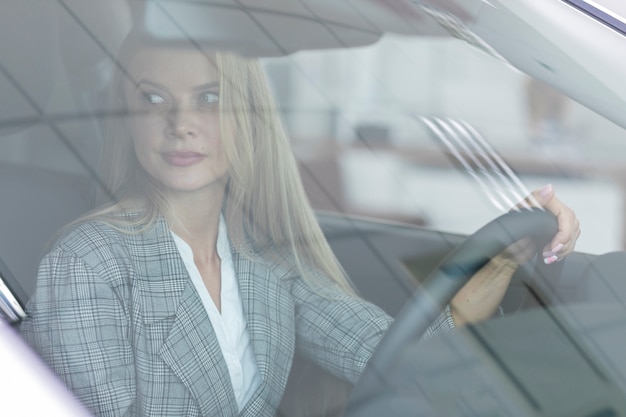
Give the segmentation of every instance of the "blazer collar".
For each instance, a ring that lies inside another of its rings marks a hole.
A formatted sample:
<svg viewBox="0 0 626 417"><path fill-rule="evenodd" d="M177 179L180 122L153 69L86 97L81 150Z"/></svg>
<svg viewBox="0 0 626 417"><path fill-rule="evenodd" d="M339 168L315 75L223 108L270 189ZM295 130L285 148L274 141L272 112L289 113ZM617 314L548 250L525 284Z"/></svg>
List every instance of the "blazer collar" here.
<svg viewBox="0 0 626 417"><path fill-rule="evenodd" d="M158 219L154 226L140 234L130 236L130 249L138 271L134 282L143 316L143 321L147 326L166 319L173 320L160 351L160 355L196 399L203 416L231 416L237 414L237 406L228 371L211 323L185 267L164 219Z"/></svg>
<svg viewBox="0 0 626 417"><path fill-rule="evenodd" d="M165 220L159 219L153 227L141 235L135 236L135 258L140 260L137 286L146 324L174 316L174 321L160 352L163 359L184 383L199 403L202 414L212 416L233 415L237 414L237 406L228 371L211 323L180 256ZM259 410L277 409L288 377L294 350L295 338L294 311L286 285L281 274L267 262L247 256L232 248L233 262L237 278L244 311L262 383L240 414L258 415Z"/></svg>

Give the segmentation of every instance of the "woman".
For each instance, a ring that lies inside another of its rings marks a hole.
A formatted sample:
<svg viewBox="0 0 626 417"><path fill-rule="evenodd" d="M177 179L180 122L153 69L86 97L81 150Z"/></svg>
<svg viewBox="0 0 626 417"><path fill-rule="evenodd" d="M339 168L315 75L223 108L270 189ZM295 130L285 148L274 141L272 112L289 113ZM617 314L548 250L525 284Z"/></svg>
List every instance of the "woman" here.
<svg viewBox="0 0 626 417"><path fill-rule="evenodd" d="M82 401L99 416L139 415L272 416L281 400L295 349L341 378L355 382L391 321L380 309L356 297L328 245L307 202L287 139L274 111L260 64L225 53L201 53L196 50L158 47L134 34L124 45L120 57L121 69L113 92L134 117L112 124L104 151L105 179L116 202L75 222L41 263L36 293L30 305L30 315L20 330ZM495 260L461 291L449 309L429 328L428 335L494 314L513 271L511 260ZM553 242L559 257L571 252L579 231L576 217L547 190L539 196L547 208L559 216L560 231Z"/></svg>

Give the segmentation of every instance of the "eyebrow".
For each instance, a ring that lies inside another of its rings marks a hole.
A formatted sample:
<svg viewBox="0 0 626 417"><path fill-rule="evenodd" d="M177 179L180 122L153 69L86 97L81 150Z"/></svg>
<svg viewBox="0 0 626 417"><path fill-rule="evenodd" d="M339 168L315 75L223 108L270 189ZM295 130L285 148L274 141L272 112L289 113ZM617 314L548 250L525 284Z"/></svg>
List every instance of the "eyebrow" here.
<svg viewBox="0 0 626 417"><path fill-rule="evenodd" d="M146 84L161 90L166 90L164 86L158 83L153 82L149 80L143 79L142 79L138 81L135 86L136 89L139 89L141 85Z"/></svg>
<svg viewBox="0 0 626 417"><path fill-rule="evenodd" d="M167 90L166 87L158 83L144 79L140 79L136 84L136 89L138 89L141 85L146 84L161 90ZM199 91L208 89L212 89L219 88L220 84L218 81L213 81L193 88L194 91Z"/></svg>
<svg viewBox="0 0 626 417"><path fill-rule="evenodd" d="M217 81L213 81L215 82L210 82L193 88L194 91L197 91L211 89L219 88L220 87L220 83Z"/></svg>

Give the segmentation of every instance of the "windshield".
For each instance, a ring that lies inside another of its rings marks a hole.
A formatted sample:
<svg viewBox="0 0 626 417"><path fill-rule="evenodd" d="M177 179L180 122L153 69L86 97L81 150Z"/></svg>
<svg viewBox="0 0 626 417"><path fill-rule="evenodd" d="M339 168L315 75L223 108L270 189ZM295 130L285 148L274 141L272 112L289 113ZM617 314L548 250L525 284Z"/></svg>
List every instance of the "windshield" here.
<svg viewBox="0 0 626 417"><path fill-rule="evenodd" d="M464 121L476 128L521 177L530 190L551 182L575 208L583 224L594 224L581 238L578 247L583 251L593 253L621 250L623 244L621 170L626 143L624 130L547 85L531 78L481 51L469 48L461 41L446 39L419 39L390 35L370 47L342 51L302 52L292 56L263 61L274 85L280 108L296 152L303 162L312 185L337 183L315 195L319 208L407 220L440 230L470 234L499 212L481 191L481 185L463 170L457 170L450 152L434 138L421 118L434 116ZM334 164L337 178L331 181L329 168ZM598 222L599 211L603 220Z"/></svg>
<svg viewBox="0 0 626 417"><path fill-rule="evenodd" d="M23 356L35 372L51 376L94 415L340 415L381 341L416 296L426 294L419 321L426 327L400 344L396 358L406 359L422 349L443 352L437 361L415 362L434 384L461 386L445 369L462 372L463 355L449 346L462 346L489 363L479 368L507 405L562 398L562 391L533 388L533 372L554 356L560 342L570 354L560 367L592 370L621 397L623 381L613 342L589 342L577 333L620 314L595 308L624 304L620 274L626 242L626 168L626 96L621 77L625 10L621 3L582 1L427 1L276 1L10 0L0 6L0 310L20 337L7 343L34 354ZM449 294L431 283L449 271L459 285L478 277L496 292L476 302L473 289ZM484 227L529 212L546 212L545 226L504 226L503 237L483 236ZM526 334L547 341L531 359L520 359L504 340ZM474 247L470 259L454 259L466 244ZM578 306L594 305L588 322ZM555 370L545 382L571 377Z"/></svg>

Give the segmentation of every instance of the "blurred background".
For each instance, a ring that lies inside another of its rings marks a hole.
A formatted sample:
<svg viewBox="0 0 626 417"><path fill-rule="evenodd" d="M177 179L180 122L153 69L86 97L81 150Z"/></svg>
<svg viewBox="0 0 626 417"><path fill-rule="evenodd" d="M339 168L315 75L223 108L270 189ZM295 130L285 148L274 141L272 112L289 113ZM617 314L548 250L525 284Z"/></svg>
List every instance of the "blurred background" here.
<svg viewBox="0 0 626 417"><path fill-rule="evenodd" d="M626 153L626 131L574 101L495 58L454 39L386 36L375 45L348 50L302 52L282 58L273 58L264 62L273 85L279 108L301 164L304 179L313 203L317 208L397 221L405 221L450 232L471 233L500 213L487 199L476 182L453 165L416 117L423 116L443 116L466 121L477 129L508 162L530 190L551 183L555 188L558 196L576 211L583 228L577 249L592 254L624 249L624 200L626 181L623 158Z"/></svg>

